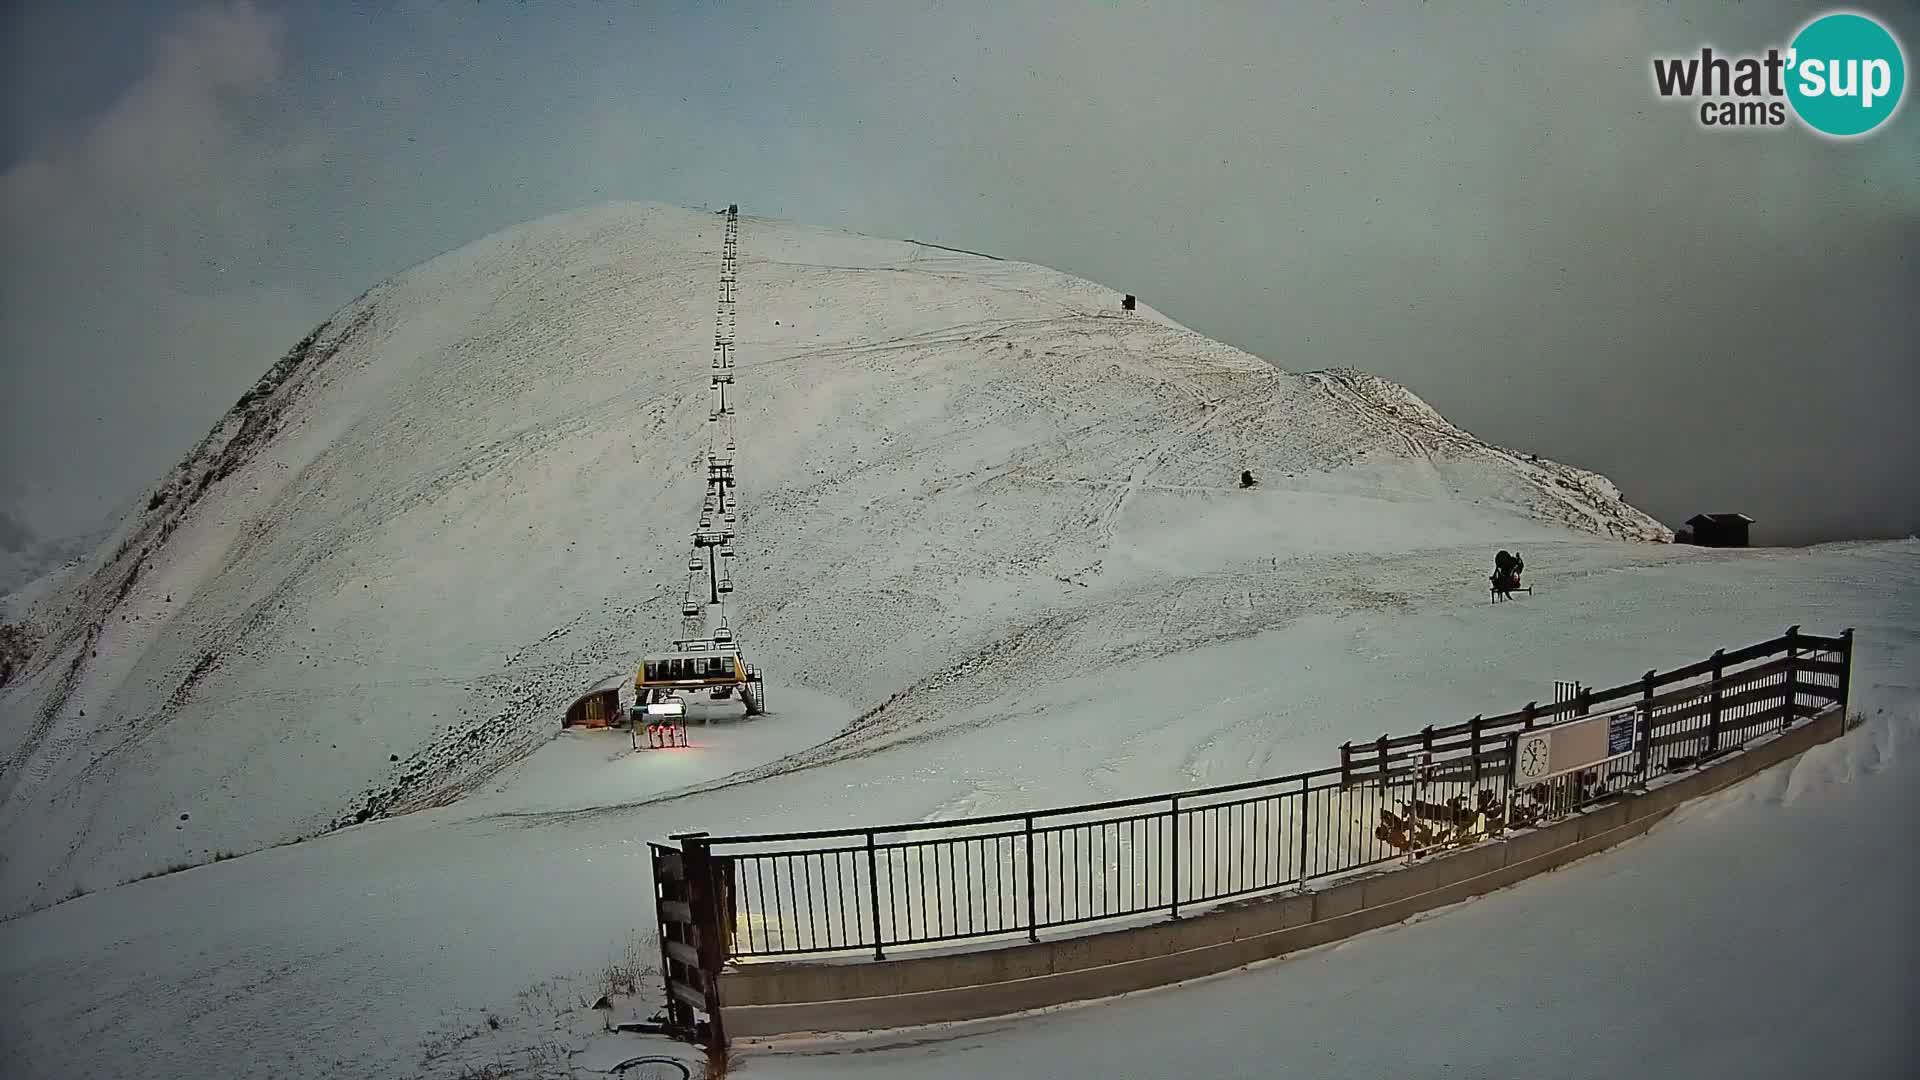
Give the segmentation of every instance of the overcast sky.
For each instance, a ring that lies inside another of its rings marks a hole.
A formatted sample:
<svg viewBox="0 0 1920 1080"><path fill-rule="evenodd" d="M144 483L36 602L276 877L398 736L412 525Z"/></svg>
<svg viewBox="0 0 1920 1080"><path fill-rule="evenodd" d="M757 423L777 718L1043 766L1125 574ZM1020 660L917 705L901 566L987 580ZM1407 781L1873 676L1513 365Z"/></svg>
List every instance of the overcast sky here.
<svg viewBox="0 0 1920 1080"><path fill-rule="evenodd" d="M1649 55L1779 45L1821 4L1565 0L1519 3L1048 0L984 4L441 0L374 4L15 0L1 17L6 91L0 142L0 409L0 512L42 537L91 527L168 468L290 343L375 281L508 224L610 198L702 204L960 246L1047 264L1129 291L1194 327L1296 371L1348 364L1407 383L1454 421L1485 438L1600 470L1669 524L1700 510L1745 510L1767 542L1920 531L1920 109L1863 143L1833 144L1801 130L1706 133L1687 106L1652 99ZM1857 4L1893 24L1914 57L1920 5Z"/></svg>

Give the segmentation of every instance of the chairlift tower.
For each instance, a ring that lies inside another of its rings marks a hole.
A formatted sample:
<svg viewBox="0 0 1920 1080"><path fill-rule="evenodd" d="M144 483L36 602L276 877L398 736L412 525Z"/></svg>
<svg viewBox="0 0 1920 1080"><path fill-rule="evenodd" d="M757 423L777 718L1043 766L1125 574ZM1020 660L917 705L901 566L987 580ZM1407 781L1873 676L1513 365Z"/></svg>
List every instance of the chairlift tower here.
<svg viewBox="0 0 1920 1080"><path fill-rule="evenodd" d="M736 203L727 208L710 377L710 424L726 423L723 453L718 430L708 429L705 489L688 559L688 574L680 611L684 627L671 655L644 658L635 689L646 688L649 705L691 689L705 689L717 699L738 693L750 716L765 712L765 688L759 670L746 664L728 622L725 599L736 592L733 567L737 503L727 496L736 485L733 457L737 450L731 389L735 384L733 347L736 340L738 271L738 209Z"/></svg>

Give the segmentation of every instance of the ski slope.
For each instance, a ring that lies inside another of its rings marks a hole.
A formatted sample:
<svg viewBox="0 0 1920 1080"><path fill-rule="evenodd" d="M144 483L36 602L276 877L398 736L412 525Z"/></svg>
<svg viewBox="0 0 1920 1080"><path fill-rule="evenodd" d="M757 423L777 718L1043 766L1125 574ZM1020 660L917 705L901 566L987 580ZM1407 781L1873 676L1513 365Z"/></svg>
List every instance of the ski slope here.
<svg viewBox="0 0 1920 1080"><path fill-rule="evenodd" d="M0 1040L32 1076L442 1076L543 1048L599 1053L573 1029L609 965L653 956L645 841L682 829L753 830L940 818L1229 781L1328 763L1339 741L1455 720L1547 695L1554 677L1604 684L1803 625L1861 632L1858 700L1896 709L1912 687L1920 600L1920 542L1728 553L1677 547L1600 476L1477 442L1403 390L1352 370L1292 374L1144 311L1121 314L1116 293L1046 269L743 217L736 340L741 518L732 627L768 677L772 716L694 730L689 751L632 754L625 732L557 732L572 697L677 635L690 513L700 503L719 216L623 204L559 216L492 236L377 286L292 351L86 562L0 601L0 617L36 642L24 675L1 689ZM1483 578L1494 547L1524 550L1535 596L1490 607Z"/></svg>
<svg viewBox="0 0 1920 1080"><path fill-rule="evenodd" d="M1874 720L1789 786L1764 777L1725 796L1758 812L1688 840L1701 818L1674 819L1643 840L1478 904L1530 929L1508 949L1481 920L1446 929L1474 905L1262 973L1251 989L1178 988L1054 1021L998 1024L921 1050L823 1059L758 1057L741 1076L947 1076L946 1054L1007 1076L1152 1076L1112 1072L1129 1046L1141 1065L1184 1061L1201 1051L1148 1022L1149 1008L1183 1024L1212 1013L1210 1033L1243 1040L1244 1057L1213 1057L1225 1076L1249 1076L1245 1062L1304 1061L1298 1075L1366 1076L1379 1060L1411 1061L1428 1044L1461 1075L1506 1075L1493 1019L1452 1005L1461 995L1546 1024L1595 1056L1555 1058L1578 1076L1665 1042L1599 1049L1601 1022L1710 1015L1721 1047L1735 1021L1748 1053L1834 1048L1839 1040L1885 1052L1896 998L1849 998L1855 1027L1819 1036L1776 1020L1759 1027L1737 1003L1764 986L1768 1002L1822 1011L1863 941L1898 942L1919 866L1905 837L1920 703L1920 541L1683 558L1589 574L1513 604L1490 606L1472 596L1413 612L1369 611L1313 619L1179 657L1180 674L1200 686L1179 714L1143 717L1139 699L1068 697L998 723L779 776L588 812L436 809L97 893L0 924L0 1037L32 1076L450 1077L556 1044L585 1066L674 1048L647 1038L596 1039L591 1003L607 965L652 954L645 841L683 829L756 829L942 817L1253 774L1297 760L1327 761L1337 741L1448 720L1547 694L1554 676L1610 684L1661 664L1754 640L1791 622L1858 629L1855 704ZM539 755L501 780L518 802L550 807L605 776L546 770ZM1579 951L1546 956L1539 941L1578 917L1593 927ZM1863 967L1871 987L1899 991L1912 968ZM1358 1049L1355 1034L1378 1014L1405 1026ZM1597 953L1626 949L1624 971L1595 967ZM1689 1076L1741 1076L1738 1056ZM1328 972L1356 950L1375 959L1348 973ZM1808 924L1798 914L1823 903L1835 916ZM1660 844L1668 854L1640 870L1641 851ZM570 735L542 752L573 753L583 745ZM1790 928L1804 944L1765 940ZM1840 935L1824 965L1822 935ZM1725 914L1737 901L1752 929ZM1662 1058L1640 1074L1667 1075Z"/></svg>
<svg viewBox="0 0 1920 1080"><path fill-rule="evenodd" d="M0 913L16 913L163 868L310 837L355 821L455 801L547 742L573 696L676 638L685 546L704 483L712 315L724 218L660 205L610 205L547 219L491 236L377 286L292 349L88 560L1 614L39 642L25 673L0 690L0 830L12 843L0 873ZM1123 314L1114 292L1044 268L746 217L740 241L736 360L742 509L732 621L778 708L788 686L831 697L854 721L841 737L759 762L767 774L970 725L981 708L1306 618L1472 595L1492 547L1669 535L1595 475L1485 445L1448 425L1406 391L1350 370L1294 375L1144 311ZM1262 478L1255 491L1236 490L1242 467Z"/></svg>

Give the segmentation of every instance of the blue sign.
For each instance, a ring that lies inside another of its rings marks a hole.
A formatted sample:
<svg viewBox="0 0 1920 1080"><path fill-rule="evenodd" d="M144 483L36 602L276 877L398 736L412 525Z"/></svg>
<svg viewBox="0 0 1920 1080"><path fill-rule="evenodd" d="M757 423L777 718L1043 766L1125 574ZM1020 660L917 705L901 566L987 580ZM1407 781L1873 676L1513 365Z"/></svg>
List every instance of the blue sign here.
<svg viewBox="0 0 1920 1080"><path fill-rule="evenodd" d="M1630 753L1634 751L1637 710L1626 710L1609 717L1607 745L1607 755L1613 757Z"/></svg>

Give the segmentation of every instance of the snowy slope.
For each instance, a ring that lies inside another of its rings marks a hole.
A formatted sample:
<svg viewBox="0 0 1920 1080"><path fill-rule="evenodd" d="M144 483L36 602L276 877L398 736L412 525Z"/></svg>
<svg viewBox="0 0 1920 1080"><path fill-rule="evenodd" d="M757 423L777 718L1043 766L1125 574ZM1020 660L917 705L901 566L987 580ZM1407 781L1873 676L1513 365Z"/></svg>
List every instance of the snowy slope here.
<svg viewBox="0 0 1920 1080"><path fill-rule="evenodd" d="M2 911L15 912L158 869L306 837L358 819L451 801L548 740L571 696L675 637L685 535L698 503L722 217L655 205L615 205L564 215L496 234L377 286L297 345L89 559L15 615L39 645L0 698ZM1112 291L1043 268L747 218L742 227L738 335L742 587L730 615L781 708L784 687L855 724L850 734L763 767L773 773L948 729L965 710L1210 642L1244 638L1300 618L1477 597L1492 547L1668 535L1598 477L1477 443L1401 389L1350 371L1292 375L1147 312L1122 313ZM1242 467L1263 479L1254 492L1234 488Z"/></svg>
<svg viewBox="0 0 1920 1080"><path fill-rule="evenodd" d="M26 1077L454 1078L501 1060L518 1066L553 1046L580 1069L672 1047L640 1037L605 1043L571 1035L611 963L658 954L648 926L646 840L684 829L750 830L912 820L1149 791L1329 762L1338 741L1470 716L1549 694L1553 677L1608 684L1802 623L1811 631L1858 627L1855 701L1874 723L1792 769L1793 784L1762 778L1721 798L1753 803L1754 817L1676 819L1653 837L1513 892L1265 972L1252 987L1176 989L1057 1021L1000 1023L916 1052L750 1060L739 1077L979 1075L1106 1078L1126 1060L1188 1074L1333 1076L1449 1076L1533 1075L1511 1062L1536 1044L1506 1037L1507 1023L1539 1022L1582 1052L1544 1051L1570 1075L1744 1076L1742 1055L1718 1071L1674 1052L1679 1041L1799 1064L1832 1050L1838 1075L1893 1075L1845 1068L1899 1047L1913 968L1891 948L1911 926L1912 847L1907 838L1920 684L1920 541L1739 554L1683 549L1650 566L1617 544L1561 545L1539 559L1549 567L1584 551L1581 569L1534 600L1496 606L1448 599L1306 619L1169 658L1165 682L1077 683L985 725L802 771L589 813L527 813L618 782L635 797L730 767L741 730L697 731L692 754L618 754L624 735L563 737L476 799L81 897L0 925L0 1040ZM1175 715L1143 706L1176 681L1192 699ZM786 702L810 722L823 700ZM1563 953L1569 925L1588 935Z"/></svg>

